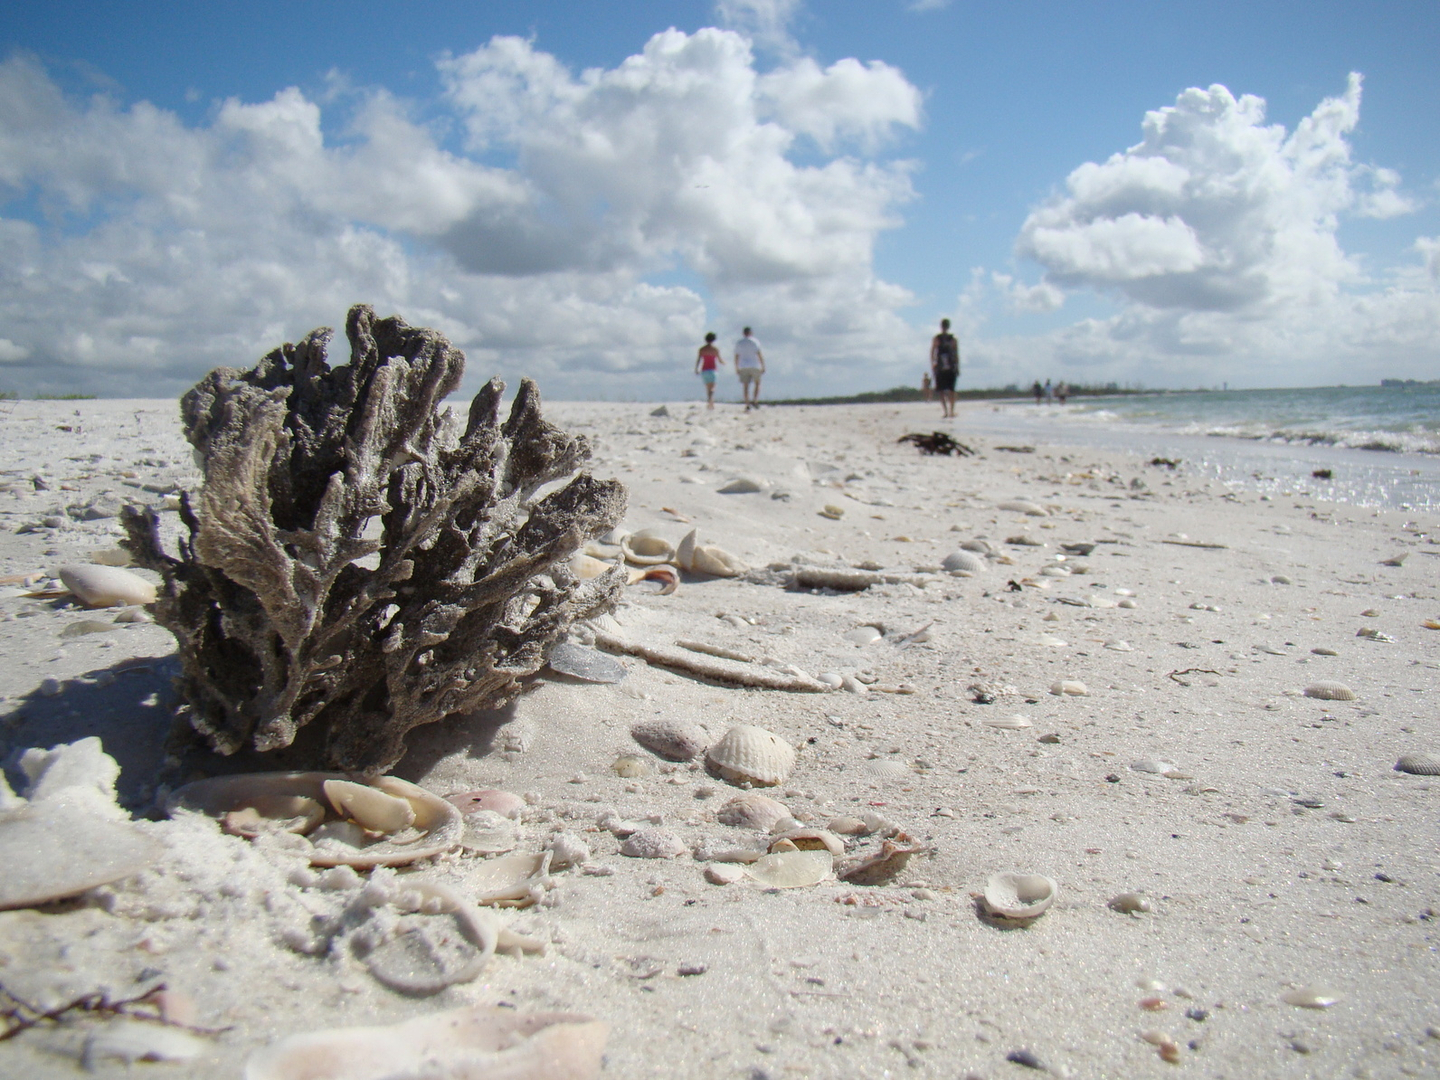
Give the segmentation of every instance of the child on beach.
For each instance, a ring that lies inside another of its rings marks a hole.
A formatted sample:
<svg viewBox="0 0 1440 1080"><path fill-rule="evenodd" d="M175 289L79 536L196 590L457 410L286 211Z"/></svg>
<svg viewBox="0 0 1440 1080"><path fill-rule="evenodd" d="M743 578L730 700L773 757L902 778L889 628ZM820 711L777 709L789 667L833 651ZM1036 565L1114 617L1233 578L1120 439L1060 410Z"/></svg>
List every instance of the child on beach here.
<svg viewBox="0 0 1440 1080"><path fill-rule="evenodd" d="M705 385L707 397L707 408L713 410L713 404L718 365L722 365L724 361L719 350L713 345L717 334L710 332L705 335L705 344L698 350L695 367L696 373L700 374Z"/></svg>

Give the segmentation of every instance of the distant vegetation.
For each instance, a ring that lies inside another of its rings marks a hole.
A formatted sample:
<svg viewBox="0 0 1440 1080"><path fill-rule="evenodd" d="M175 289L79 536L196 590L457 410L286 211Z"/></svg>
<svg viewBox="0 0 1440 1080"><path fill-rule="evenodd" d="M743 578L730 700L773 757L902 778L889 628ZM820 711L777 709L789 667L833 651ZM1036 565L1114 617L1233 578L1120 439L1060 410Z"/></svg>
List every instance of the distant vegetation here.
<svg viewBox="0 0 1440 1080"><path fill-rule="evenodd" d="M35 400L69 401L90 400L96 400L99 395L82 393L66 393L62 394L37 394Z"/></svg>
<svg viewBox="0 0 1440 1080"><path fill-rule="evenodd" d="M766 404L777 405L817 405L915 402L925 400L921 389L909 386L899 386L887 390L864 392L851 395L817 398L772 399ZM1012 384L1002 388L957 390L956 395L957 400L1027 399L1031 397L1030 389ZM1103 385L1069 385L1068 396L1072 398L1123 395L1151 392L1135 388L1122 388L1116 382Z"/></svg>
<svg viewBox="0 0 1440 1080"><path fill-rule="evenodd" d="M20 397L19 393L15 391L5 390L0 390L0 401L18 401Z"/></svg>

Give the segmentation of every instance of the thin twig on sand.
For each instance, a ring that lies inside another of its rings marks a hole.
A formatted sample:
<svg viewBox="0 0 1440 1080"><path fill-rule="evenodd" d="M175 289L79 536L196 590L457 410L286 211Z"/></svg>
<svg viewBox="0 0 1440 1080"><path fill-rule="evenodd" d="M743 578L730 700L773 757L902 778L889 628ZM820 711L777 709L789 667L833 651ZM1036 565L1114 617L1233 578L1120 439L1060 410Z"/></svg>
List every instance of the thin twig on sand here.
<svg viewBox="0 0 1440 1080"><path fill-rule="evenodd" d="M827 692L833 688L814 679L759 669L739 668L703 659L680 650L650 646L628 641L597 629L595 633L595 644L606 651L634 656L656 666L693 675L726 685L750 687L792 692Z"/></svg>

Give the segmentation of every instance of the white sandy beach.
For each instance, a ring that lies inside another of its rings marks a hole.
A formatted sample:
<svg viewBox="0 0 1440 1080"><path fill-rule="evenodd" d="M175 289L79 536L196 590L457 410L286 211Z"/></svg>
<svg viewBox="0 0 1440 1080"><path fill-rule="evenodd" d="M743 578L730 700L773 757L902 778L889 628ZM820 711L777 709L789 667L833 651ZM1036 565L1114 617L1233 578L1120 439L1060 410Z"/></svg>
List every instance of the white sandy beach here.
<svg viewBox="0 0 1440 1080"><path fill-rule="evenodd" d="M194 1057L153 1063L106 1056L97 1030L142 1022L75 1011L0 1043L0 1076L54 1078L84 1071L103 1076L238 1077L255 1050L301 1030L390 1023L470 1003L587 1014L608 1024L604 1078L1022 1077L1038 1066L1069 1077L1393 1077L1440 1073L1440 779L1394 770L1402 753L1440 753L1439 636L1440 516L1229 488L1183 464L1172 470L1114 452L1037 444L1030 454L995 449L1004 439L967 433L967 408L946 429L979 451L973 458L926 457L898 437L938 429L938 405L704 409L697 405L548 403L545 417L594 441L593 471L629 486L628 530L653 527L675 542L692 528L753 568L737 579L686 577L672 595L640 581L602 628L625 641L665 648L684 638L755 658L734 668L841 675L852 689L816 694L726 687L624 656L625 679L605 685L545 673L509 708L415 730L396 774L442 796L488 787L524 795L529 806L509 828L515 852L540 852L562 830L588 845L589 861L558 871L537 905L499 913L506 925L547 943L543 955L495 955L477 978L426 997L385 988L348 949L316 936L356 898L361 876L311 871L291 850L228 835L199 815L167 820L154 808L176 660L168 631L25 593L67 565L116 547L121 502L162 503L196 479L174 401L21 402L0 419L0 574L34 579L0 588L0 749L12 787L24 794L18 753L98 736L120 766L119 800L165 851L144 873L51 905L0 912L0 987L47 1008L95 991L127 999L160 982L193 1007ZM769 836L716 822L716 811L738 791L700 765L662 762L630 738L633 724L659 718L696 722L717 740L734 723L768 728L799 750L793 773L769 793L805 825L873 811L925 846L891 883L768 890L752 879L710 884L707 858L728 848L764 848ZM1043 873L1059 883L1054 906L1028 925L1002 925L976 899L992 873ZM796 566L870 567L904 579L851 593L785 587ZM465 849L405 870L465 891L487 859ZM621 855L624 823L672 832L686 852L671 859ZM942 559L977 538L1001 556L970 578L942 572ZM1302 696L1319 682L1345 683L1353 701ZM1126 914L1107 905L1121 893L1141 893L1151 910ZM642 755L645 775L621 777L611 767L621 755ZM1045 516L998 509L1009 499L1038 503ZM1286 1002L1308 986L1324 1009ZM1084 683L1083 697L1050 692L1064 680ZM845 635L869 624L880 636L862 645ZM721 494L739 476L760 490Z"/></svg>

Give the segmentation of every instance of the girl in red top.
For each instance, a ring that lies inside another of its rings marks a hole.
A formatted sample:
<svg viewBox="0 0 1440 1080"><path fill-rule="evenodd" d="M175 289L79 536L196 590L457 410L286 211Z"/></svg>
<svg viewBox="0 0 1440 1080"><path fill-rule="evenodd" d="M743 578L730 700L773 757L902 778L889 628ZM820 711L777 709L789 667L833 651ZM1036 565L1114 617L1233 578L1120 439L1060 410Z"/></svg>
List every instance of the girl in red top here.
<svg viewBox="0 0 1440 1080"><path fill-rule="evenodd" d="M707 396L707 408L712 409L718 365L723 365L724 361L720 351L713 345L717 335L712 332L705 334L705 344L698 350L695 367L695 371L700 374L705 385Z"/></svg>

